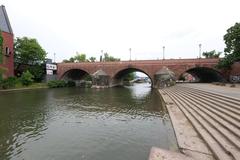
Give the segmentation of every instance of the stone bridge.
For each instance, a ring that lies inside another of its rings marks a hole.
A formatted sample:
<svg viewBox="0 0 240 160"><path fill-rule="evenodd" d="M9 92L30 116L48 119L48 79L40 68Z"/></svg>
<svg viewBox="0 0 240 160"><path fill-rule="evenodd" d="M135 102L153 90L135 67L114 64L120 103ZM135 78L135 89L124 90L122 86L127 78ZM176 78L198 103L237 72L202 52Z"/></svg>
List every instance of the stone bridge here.
<svg viewBox="0 0 240 160"><path fill-rule="evenodd" d="M208 82L223 81L228 78L221 71L216 69L215 67L219 60L220 59L168 59L164 60L143 60L129 61L107 62L92 62L70 63L58 63L57 75L58 79L63 79L80 80L87 75L91 75L94 82L94 76L97 72L101 72L101 74L108 76L106 84L109 88L116 85L119 85L122 81L123 76L129 73L136 71L142 72L146 74L151 80L153 87L156 87L157 81L155 77L157 72L166 66L170 70L175 73L176 80L177 78L178 80L183 73L188 73L197 78L202 82Z"/></svg>

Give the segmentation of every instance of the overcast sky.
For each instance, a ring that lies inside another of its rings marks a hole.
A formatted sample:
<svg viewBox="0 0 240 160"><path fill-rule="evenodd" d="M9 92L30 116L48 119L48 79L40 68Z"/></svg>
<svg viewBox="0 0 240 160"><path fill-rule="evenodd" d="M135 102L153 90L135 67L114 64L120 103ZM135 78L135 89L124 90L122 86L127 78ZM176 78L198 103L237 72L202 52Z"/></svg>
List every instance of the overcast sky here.
<svg viewBox="0 0 240 160"><path fill-rule="evenodd" d="M100 58L101 50L124 60L129 60L129 48L132 48L132 59L162 59L162 47L165 46L165 58L196 58L199 53L199 45L201 42L203 51L209 51L215 49L219 51L223 51L225 45L223 40L223 36L228 28L240 21L240 0L1 0L1 2L6 8L15 36L20 37L24 36L36 38L42 46L48 53L48 58L53 58L53 54L56 53L56 59L58 62L69 57L74 56L76 52L85 53L88 57L93 56Z"/></svg>

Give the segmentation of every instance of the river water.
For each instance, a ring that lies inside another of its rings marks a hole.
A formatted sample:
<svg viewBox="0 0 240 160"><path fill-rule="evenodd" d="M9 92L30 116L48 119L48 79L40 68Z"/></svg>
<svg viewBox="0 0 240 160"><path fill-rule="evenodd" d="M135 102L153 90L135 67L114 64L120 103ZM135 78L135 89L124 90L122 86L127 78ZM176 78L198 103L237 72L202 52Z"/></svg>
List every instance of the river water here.
<svg viewBox="0 0 240 160"><path fill-rule="evenodd" d="M159 95L156 90L152 90L148 84L139 84L129 87L103 89L84 89L76 88L44 89L8 92L0 93L0 159L3 160L65 160L147 160L151 147L155 146L167 149L172 149L176 147L175 139L171 124L166 110L162 105Z"/></svg>

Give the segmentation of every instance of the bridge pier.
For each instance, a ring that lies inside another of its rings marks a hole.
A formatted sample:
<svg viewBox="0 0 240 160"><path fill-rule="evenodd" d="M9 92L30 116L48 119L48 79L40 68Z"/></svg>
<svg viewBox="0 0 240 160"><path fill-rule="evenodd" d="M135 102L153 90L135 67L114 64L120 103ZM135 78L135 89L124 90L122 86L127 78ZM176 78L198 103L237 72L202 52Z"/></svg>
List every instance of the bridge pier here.
<svg viewBox="0 0 240 160"><path fill-rule="evenodd" d="M175 73L170 70L166 67L163 67L162 69L155 73L153 82L154 80L153 84L153 88L163 88L175 85L176 81Z"/></svg>
<svg viewBox="0 0 240 160"><path fill-rule="evenodd" d="M108 88L110 85L110 76L106 74L103 70L99 69L101 70L96 71L92 76L92 88Z"/></svg>

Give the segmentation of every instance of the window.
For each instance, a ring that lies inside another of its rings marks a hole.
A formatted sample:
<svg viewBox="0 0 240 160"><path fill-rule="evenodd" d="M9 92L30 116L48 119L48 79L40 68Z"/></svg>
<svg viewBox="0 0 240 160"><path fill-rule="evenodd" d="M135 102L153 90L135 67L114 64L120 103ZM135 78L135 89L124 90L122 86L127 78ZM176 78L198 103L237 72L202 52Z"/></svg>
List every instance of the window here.
<svg viewBox="0 0 240 160"><path fill-rule="evenodd" d="M5 55L8 56L11 54L10 50L7 46L5 50Z"/></svg>

